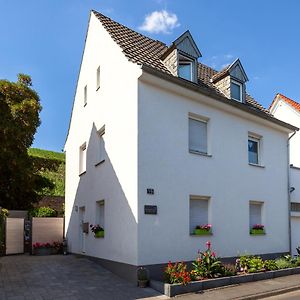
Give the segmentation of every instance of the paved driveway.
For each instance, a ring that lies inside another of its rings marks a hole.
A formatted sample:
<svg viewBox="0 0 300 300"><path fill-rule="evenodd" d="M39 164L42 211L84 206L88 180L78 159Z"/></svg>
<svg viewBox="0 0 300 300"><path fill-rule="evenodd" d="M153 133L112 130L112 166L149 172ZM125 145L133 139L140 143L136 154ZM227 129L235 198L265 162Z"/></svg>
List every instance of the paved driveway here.
<svg viewBox="0 0 300 300"><path fill-rule="evenodd" d="M63 256L59 255L45 256L37 256L21 255L19 256L8 256L0 258L0 299L8 299L12 300L27 299L33 300L38 299L68 299L72 300L81 299L107 299L111 300L118 299L122 300L131 299L165 299L165 296L161 296L155 291L149 288L143 289L137 287L118 277L96 264L84 258L78 258L73 255Z"/></svg>

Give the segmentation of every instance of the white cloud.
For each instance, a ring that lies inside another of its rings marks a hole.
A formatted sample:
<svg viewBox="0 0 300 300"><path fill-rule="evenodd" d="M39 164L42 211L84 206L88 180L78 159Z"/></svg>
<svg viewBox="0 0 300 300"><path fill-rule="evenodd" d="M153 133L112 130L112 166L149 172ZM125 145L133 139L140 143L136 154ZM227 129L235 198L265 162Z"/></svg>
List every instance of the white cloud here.
<svg viewBox="0 0 300 300"><path fill-rule="evenodd" d="M160 10L162 11L154 11L150 14L146 15L145 19L143 23L139 28L140 30L152 33L164 33L166 34L171 33L172 30L177 27L180 26L177 15L173 13L169 12L165 10Z"/></svg>

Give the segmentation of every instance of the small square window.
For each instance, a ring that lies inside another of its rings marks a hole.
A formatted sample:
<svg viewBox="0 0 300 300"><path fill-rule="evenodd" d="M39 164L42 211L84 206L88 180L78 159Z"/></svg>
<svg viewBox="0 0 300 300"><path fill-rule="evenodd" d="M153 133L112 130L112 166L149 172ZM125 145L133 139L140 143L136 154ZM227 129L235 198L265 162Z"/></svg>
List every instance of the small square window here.
<svg viewBox="0 0 300 300"><path fill-rule="evenodd" d="M79 174L81 174L85 172L86 172L86 151L87 151L86 147L86 143L85 143L80 147L79 160Z"/></svg>
<svg viewBox="0 0 300 300"><path fill-rule="evenodd" d="M96 89L97 91L100 87L100 65L97 69L96 74Z"/></svg>
<svg viewBox="0 0 300 300"><path fill-rule="evenodd" d="M253 137L249 136L248 139L248 162L251 164L259 165L260 163L259 158L260 152L259 154L260 148L260 139Z"/></svg>
<svg viewBox="0 0 300 300"><path fill-rule="evenodd" d="M198 120L191 118L189 118L189 150L193 152L197 152L200 153L207 154L207 121Z"/></svg>
<svg viewBox="0 0 300 300"><path fill-rule="evenodd" d="M204 226L208 224L209 222L209 217L208 213L209 207L209 199L208 197L198 196L190 196L190 208L189 206L190 213L189 217L190 225L190 234L193 234L197 226Z"/></svg>
<svg viewBox="0 0 300 300"><path fill-rule="evenodd" d="M242 102L242 84L239 83L235 81L231 81L231 88L230 86L231 92L231 98L240 102Z"/></svg>
<svg viewBox="0 0 300 300"><path fill-rule="evenodd" d="M87 84L84 88L84 106L88 105L87 104Z"/></svg>

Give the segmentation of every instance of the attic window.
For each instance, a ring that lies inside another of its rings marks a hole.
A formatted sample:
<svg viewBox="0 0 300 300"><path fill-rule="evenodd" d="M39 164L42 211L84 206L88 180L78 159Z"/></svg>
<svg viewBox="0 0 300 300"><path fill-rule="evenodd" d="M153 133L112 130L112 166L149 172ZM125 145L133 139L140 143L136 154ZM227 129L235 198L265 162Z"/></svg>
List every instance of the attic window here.
<svg viewBox="0 0 300 300"><path fill-rule="evenodd" d="M184 57L180 57L179 59L178 68L178 76L182 78L187 80L192 81L193 75L193 61L188 59Z"/></svg>
<svg viewBox="0 0 300 300"><path fill-rule="evenodd" d="M231 81L230 91L231 93L231 98L237 101L242 102L243 97L242 96L243 88L242 84L236 81L232 80Z"/></svg>

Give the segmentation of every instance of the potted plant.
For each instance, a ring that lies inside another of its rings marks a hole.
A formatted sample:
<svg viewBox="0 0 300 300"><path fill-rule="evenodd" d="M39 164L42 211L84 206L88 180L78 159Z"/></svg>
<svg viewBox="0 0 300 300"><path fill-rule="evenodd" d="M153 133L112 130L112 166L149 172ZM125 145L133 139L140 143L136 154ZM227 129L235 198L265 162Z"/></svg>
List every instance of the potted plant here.
<svg viewBox="0 0 300 300"><path fill-rule="evenodd" d="M97 238L103 238L104 236L104 229L98 224L96 225L90 224L90 228L93 233L94 233L94 237Z"/></svg>
<svg viewBox="0 0 300 300"><path fill-rule="evenodd" d="M212 225L210 224L205 224L203 225L199 225L195 227L194 234L197 235L211 235L211 231Z"/></svg>
<svg viewBox="0 0 300 300"><path fill-rule="evenodd" d="M51 255L52 253L52 247L50 243L49 242L45 243L41 243L37 242L33 244L33 254L42 256L47 255Z"/></svg>
<svg viewBox="0 0 300 300"><path fill-rule="evenodd" d="M149 279L149 273L147 269L143 267L139 267L141 268L138 268L137 273L138 287L143 288L147 287Z"/></svg>
<svg viewBox="0 0 300 300"><path fill-rule="evenodd" d="M250 230L250 234L255 235L261 235L265 234L264 225L260 224L255 224L255 226L254 224Z"/></svg>

